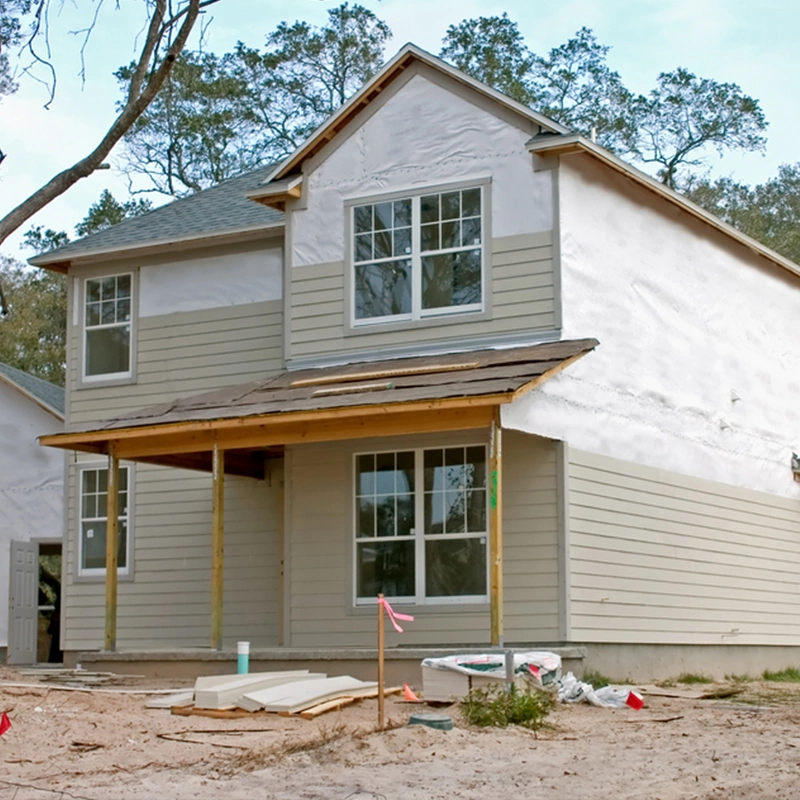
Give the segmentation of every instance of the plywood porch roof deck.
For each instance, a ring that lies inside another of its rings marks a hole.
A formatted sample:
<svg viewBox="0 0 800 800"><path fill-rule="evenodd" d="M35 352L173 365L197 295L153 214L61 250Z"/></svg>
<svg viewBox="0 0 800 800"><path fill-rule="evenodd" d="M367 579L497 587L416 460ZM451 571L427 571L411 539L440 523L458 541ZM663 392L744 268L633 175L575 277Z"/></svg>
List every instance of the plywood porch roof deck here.
<svg viewBox="0 0 800 800"><path fill-rule="evenodd" d="M210 468L209 454L215 444L240 459L240 474L251 474L259 469L257 461L248 467L248 453L260 453L262 476L264 455L279 455L283 446L302 442L329 441L391 434L488 427L495 406L508 403L555 375L598 345L594 338L507 348L389 360L286 372L266 380L221 389L119 415L93 427L40 438L43 445L96 453L108 453L112 442L118 458L202 469ZM227 459L230 473L238 469L236 457Z"/></svg>

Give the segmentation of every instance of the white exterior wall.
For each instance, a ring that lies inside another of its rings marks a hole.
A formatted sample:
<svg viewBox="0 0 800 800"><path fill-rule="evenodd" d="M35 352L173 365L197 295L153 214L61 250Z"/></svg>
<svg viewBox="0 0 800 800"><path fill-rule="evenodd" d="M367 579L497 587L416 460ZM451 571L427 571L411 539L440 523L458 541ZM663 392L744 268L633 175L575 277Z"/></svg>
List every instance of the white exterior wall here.
<svg viewBox="0 0 800 800"><path fill-rule="evenodd" d="M800 498L800 484L793 481L790 466L791 450L800 450L800 360L796 324L800 310L800 280L759 257L654 195L586 156L561 158L560 175L561 276L564 338L597 337L601 346L540 388L503 410L503 425L566 441L575 448L629 462L791 498Z"/></svg>
<svg viewBox="0 0 800 800"><path fill-rule="evenodd" d="M439 183L492 177L492 237L548 231L552 228L552 188L550 172L535 172L525 143L535 131L532 126L526 131L432 80L433 74L422 70L394 91L392 87L385 91L391 95L387 101L375 100L355 130L338 136L332 152L323 149L318 165L312 164L306 179L307 209L292 211L292 263L294 267L342 261L345 257L345 223L344 200L403 190L414 192Z"/></svg>
<svg viewBox="0 0 800 800"><path fill-rule="evenodd" d="M38 445L37 437L45 433L56 433L64 427L62 422L4 381L0 380L0 511L0 587L5 587L0 593L0 648L8 645L9 572L10 542L14 540L49 539L61 539L63 532L63 488L65 455L63 451L43 448Z"/></svg>

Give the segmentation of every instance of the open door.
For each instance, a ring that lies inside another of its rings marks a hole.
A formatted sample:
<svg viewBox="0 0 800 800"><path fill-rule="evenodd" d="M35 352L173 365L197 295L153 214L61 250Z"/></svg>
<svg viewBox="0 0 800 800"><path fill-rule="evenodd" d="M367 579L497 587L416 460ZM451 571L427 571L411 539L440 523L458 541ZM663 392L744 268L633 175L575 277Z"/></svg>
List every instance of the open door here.
<svg viewBox="0 0 800 800"><path fill-rule="evenodd" d="M10 555L10 590L8 653L7 663L16 665L36 663L37 657L38 623L38 595L39 571L38 544L34 542L12 541Z"/></svg>

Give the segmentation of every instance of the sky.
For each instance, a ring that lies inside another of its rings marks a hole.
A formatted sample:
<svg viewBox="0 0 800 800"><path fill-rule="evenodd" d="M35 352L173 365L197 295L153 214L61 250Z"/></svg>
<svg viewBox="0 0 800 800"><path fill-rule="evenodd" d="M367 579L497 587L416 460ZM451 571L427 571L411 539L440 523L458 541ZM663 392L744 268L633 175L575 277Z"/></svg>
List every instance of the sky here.
<svg viewBox="0 0 800 800"><path fill-rule="evenodd" d="M713 164L714 175L729 175L745 183L762 182L775 174L780 164L800 161L796 130L800 116L800 98L794 78L800 71L800 51L795 42L800 24L800 4L779 0L763 0L757 6L749 0L561 0L557 3L516 0L360 0L391 26L394 36L385 53L388 59L408 40L436 55L448 26L463 19L506 12L516 21L529 47L539 55L567 41L581 26L592 28L600 43L612 47L607 61L632 91L645 93L654 86L658 73L682 66L701 77L739 84L744 92L759 100L769 123L767 154L727 155ZM67 3L54 0L50 23L50 47L58 72L57 96L50 109L46 109L47 91L37 82L22 75L18 93L0 101L0 149L8 155L0 167L0 215L4 215L53 176L87 154L96 145L113 120L120 93L113 72L134 58L136 41L143 25L142 0L119 0L119 11L112 0L77 0ZM240 40L252 47L262 47L267 34L281 21L305 20L314 24L325 24L328 9L338 6L338 0L222 0L209 11L204 21L205 48L222 55ZM2 253L24 259L33 254L20 248L23 232L32 224L70 232L107 187L120 201L128 196L128 182L116 169L95 172L44 209L3 244ZM85 53L85 82L79 76L81 33L100 1L102 5ZM156 205L168 200L161 195L150 195Z"/></svg>

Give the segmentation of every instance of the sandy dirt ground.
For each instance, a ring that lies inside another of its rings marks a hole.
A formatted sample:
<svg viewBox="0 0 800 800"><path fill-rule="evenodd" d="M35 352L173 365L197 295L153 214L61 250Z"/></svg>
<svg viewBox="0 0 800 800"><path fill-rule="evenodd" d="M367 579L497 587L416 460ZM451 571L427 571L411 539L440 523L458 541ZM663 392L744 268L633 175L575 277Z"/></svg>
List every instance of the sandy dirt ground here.
<svg viewBox="0 0 800 800"><path fill-rule="evenodd" d="M642 800L800 798L800 684L747 683L743 695L722 701L647 697L645 709L601 709L582 705L557 707L545 729L535 734L521 729L474 730L463 725L454 706L445 712L453 714L457 727L449 733L405 724L410 713L421 710L392 699L386 702L392 729L376 731L376 700L365 701L310 721L264 714L237 721L175 716L164 710L145 710L146 696L8 686L9 682L29 680L8 669L0 669L0 710L7 710L13 726L0 740L0 800L111 799L171 798L185 800L274 798L278 800L441 800L463 799Z"/></svg>

